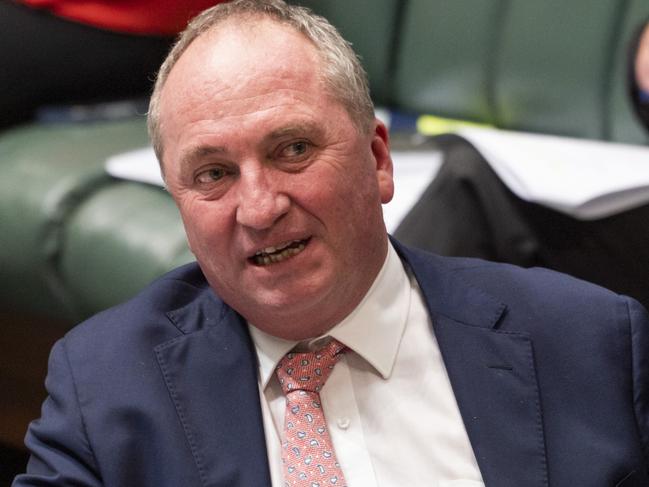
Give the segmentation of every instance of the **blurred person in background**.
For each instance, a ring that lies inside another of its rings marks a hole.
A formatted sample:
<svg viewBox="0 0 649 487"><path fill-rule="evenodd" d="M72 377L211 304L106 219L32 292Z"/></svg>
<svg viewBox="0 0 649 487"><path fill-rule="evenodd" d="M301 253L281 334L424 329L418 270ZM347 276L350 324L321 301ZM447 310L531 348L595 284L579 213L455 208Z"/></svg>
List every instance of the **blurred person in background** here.
<svg viewBox="0 0 649 487"><path fill-rule="evenodd" d="M147 98L157 69L164 58L176 34L184 29L190 17L222 0L137 0L121 1L101 0L90 2L74 0L0 0L0 122L0 129L32 119L42 107L78 104L94 104L126 99L143 100ZM66 110L45 110L45 119L55 114L64 118Z"/></svg>
<svg viewBox="0 0 649 487"><path fill-rule="evenodd" d="M633 105L640 120L643 124L645 128L649 132L649 21L642 26L632 43L630 68L630 89Z"/></svg>

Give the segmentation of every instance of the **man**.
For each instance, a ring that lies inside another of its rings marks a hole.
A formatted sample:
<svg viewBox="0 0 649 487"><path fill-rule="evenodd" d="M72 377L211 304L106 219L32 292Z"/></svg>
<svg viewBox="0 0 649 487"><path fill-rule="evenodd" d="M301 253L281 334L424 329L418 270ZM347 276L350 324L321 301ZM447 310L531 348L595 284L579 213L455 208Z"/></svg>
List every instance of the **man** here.
<svg viewBox="0 0 649 487"><path fill-rule="evenodd" d="M391 200L393 189L387 131L374 117L364 75L354 54L327 22L278 1L242 0L206 11L191 24L161 69L150 107L151 134L168 188L177 203L198 265L188 265L163 277L130 302L96 316L67 335L52 351L43 416L31 425L26 441L33 454L27 472L14 485L263 486L303 485L505 487L646 485L649 438L647 382L648 321L644 310L632 300L550 271L530 270L467 259L446 259L409 249L389 240L381 216L381 204ZM326 376L314 390L301 389L299 382Z"/></svg>

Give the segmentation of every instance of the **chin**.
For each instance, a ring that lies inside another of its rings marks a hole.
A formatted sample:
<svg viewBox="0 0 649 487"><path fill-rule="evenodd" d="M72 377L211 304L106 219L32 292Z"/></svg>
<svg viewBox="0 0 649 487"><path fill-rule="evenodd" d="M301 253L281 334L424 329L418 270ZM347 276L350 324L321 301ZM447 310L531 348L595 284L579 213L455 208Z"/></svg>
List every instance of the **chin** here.
<svg viewBox="0 0 649 487"><path fill-rule="evenodd" d="M331 295L331 291L328 292L326 287L312 287L302 284L283 289L274 289L259 293L254 299L254 304L250 303L256 308L258 315L268 317L277 317L282 319L303 320L305 316L312 317L323 316L328 311L332 311L327 307L327 302L331 302L327 297Z"/></svg>

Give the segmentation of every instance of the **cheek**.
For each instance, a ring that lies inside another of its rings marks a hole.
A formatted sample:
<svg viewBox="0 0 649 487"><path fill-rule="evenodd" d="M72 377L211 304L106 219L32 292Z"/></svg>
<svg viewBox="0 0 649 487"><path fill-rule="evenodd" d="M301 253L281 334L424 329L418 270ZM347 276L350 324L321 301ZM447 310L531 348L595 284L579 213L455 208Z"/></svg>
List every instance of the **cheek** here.
<svg viewBox="0 0 649 487"><path fill-rule="evenodd" d="M326 197L327 201L322 205L325 224L330 232L335 232L335 238L344 242L346 247L350 241L359 242L367 238L377 223L377 219L381 218L379 197L376 185L368 179L365 184L359 184L358 179L339 180L335 189L328 193Z"/></svg>
<svg viewBox="0 0 649 487"><path fill-rule="evenodd" d="M190 248L197 258L205 257L209 248L213 249L222 239L216 236L224 236L223 225L217 210L208 204L197 201L185 201L178 205Z"/></svg>
<svg viewBox="0 0 649 487"><path fill-rule="evenodd" d="M227 236L216 226L211 222L195 218L190 222L185 222L185 229L187 237L187 241L190 249L208 279L213 286L217 286L221 281L225 280L235 272L232 256L229 252L230 246Z"/></svg>

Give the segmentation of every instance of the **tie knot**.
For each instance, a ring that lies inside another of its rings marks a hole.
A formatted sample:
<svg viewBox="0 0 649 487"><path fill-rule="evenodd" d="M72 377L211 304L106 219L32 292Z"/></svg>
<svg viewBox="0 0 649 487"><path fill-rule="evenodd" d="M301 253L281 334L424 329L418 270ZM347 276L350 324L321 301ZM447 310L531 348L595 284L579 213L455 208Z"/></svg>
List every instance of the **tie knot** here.
<svg viewBox="0 0 649 487"><path fill-rule="evenodd" d="M297 390L301 390L319 393L324 384L328 378L334 366L344 352L345 346L336 340L332 340L323 348L314 352L289 352L279 363L276 370L279 381L285 394Z"/></svg>

